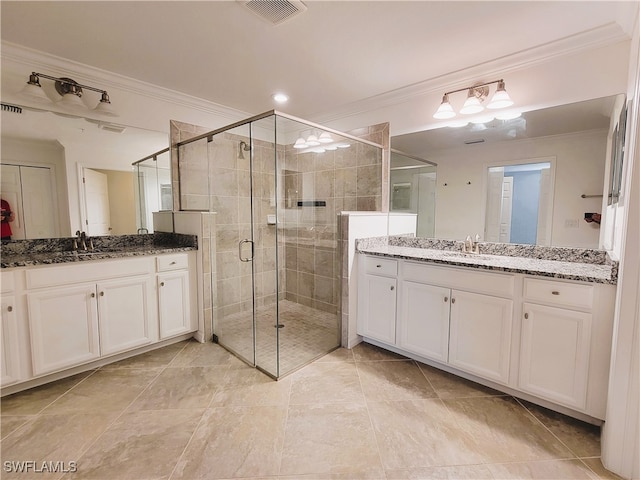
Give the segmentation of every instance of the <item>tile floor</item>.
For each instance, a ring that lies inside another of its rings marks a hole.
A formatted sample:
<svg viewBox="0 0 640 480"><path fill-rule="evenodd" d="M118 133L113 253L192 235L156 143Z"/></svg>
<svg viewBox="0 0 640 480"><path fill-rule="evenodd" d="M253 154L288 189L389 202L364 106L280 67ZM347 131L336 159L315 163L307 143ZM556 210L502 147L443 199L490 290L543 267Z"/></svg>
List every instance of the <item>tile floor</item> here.
<svg viewBox="0 0 640 480"><path fill-rule="evenodd" d="M200 479L575 479L618 478L600 465L599 429L363 343L352 350L339 349L277 382L249 367L217 345L186 341L41 387L1 399L2 479ZM7 466L13 461L34 461L39 471L47 460L67 469L76 461L77 472L14 474Z"/></svg>

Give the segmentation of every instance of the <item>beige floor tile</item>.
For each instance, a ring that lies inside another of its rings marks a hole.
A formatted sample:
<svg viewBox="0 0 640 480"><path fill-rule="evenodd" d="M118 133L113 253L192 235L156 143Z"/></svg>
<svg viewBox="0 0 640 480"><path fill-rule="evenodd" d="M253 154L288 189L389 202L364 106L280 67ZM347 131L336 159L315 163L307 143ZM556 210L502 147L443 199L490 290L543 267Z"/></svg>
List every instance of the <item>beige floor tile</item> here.
<svg viewBox="0 0 640 480"><path fill-rule="evenodd" d="M215 367L167 367L134 402L129 408L129 411L169 409L176 409L207 408L219 385L223 383L226 372L226 367L213 366Z"/></svg>
<svg viewBox="0 0 640 480"><path fill-rule="evenodd" d="M173 410L170 415L163 411L150 411L126 413L107 429L105 433L98 439L78 461L78 469L76 473L67 475L71 479L112 480L136 480L168 478L202 417L203 410Z"/></svg>
<svg viewBox="0 0 640 480"><path fill-rule="evenodd" d="M216 391L210 404L211 407L224 406L287 406L289 402L289 397L291 385L291 379L287 377L279 381L275 381L258 370L247 367L243 369L231 369L226 373L225 380Z"/></svg>
<svg viewBox="0 0 640 480"><path fill-rule="evenodd" d="M418 363L418 365L425 375L440 398L457 398L487 396L504 396L505 394L496 390L487 387L422 363Z"/></svg>
<svg viewBox="0 0 640 480"><path fill-rule="evenodd" d="M549 429L555 435L578 457L590 457L599 456L601 451L600 442L600 427L584 422L533 404L531 402L518 401Z"/></svg>
<svg viewBox="0 0 640 480"><path fill-rule="evenodd" d="M352 350L344 348L339 348L331 352L318 359L316 362L354 362L355 360Z"/></svg>
<svg viewBox="0 0 640 480"><path fill-rule="evenodd" d="M278 474L280 456L282 448L286 415L286 408L261 406L257 407L221 407L208 409L202 421L177 466L171 478L192 480L205 479L219 479L241 477L258 477Z"/></svg>
<svg viewBox="0 0 640 480"><path fill-rule="evenodd" d="M118 413L84 413L82 414L56 415L40 415L33 421L20 428L2 442L2 462L13 461L36 461L42 470L42 462L64 462L67 466L73 461L78 461L81 455L107 428L117 417ZM3 471L2 478L7 479L16 478L23 480L34 478L60 478L62 473L48 475L36 472L20 473Z"/></svg>
<svg viewBox="0 0 640 480"><path fill-rule="evenodd" d="M13 432L19 427L23 425L29 421L35 419L37 416L13 416L3 415L0 419L0 428L1 436L3 439Z"/></svg>
<svg viewBox="0 0 640 480"><path fill-rule="evenodd" d="M473 437L475 444L474 451L482 455L484 463L519 462L541 460L576 458L569 450L525 409L511 397L481 397L477 398L449 399L443 401L455 418L460 429Z"/></svg>
<svg viewBox="0 0 640 480"><path fill-rule="evenodd" d="M420 467L460 465L482 463L485 458L474 450L475 442L467 431L461 430L448 410L438 398L422 400L367 403L379 447L383 465L386 470L406 469Z"/></svg>
<svg viewBox="0 0 640 480"><path fill-rule="evenodd" d="M592 458L582 458L581 460L595 473L595 477L599 479L608 480L623 480L621 477L610 471L606 469L603 465L600 457L594 457Z"/></svg>
<svg viewBox="0 0 640 480"><path fill-rule="evenodd" d="M583 463L578 460L553 460L549 461L542 461L518 463L496 464L491 464L487 466L496 480L500 479L519 480L532 480L536 479L545 480L584 480L596 478Z"/></svg>
<svg viewBox="0 0 640 480"><path fill-rule="evenodd" d="M352 351L356 362L367 361L379 361L402 360L407 360L407 357L403 356L368 343L362 342L354 347Z"/></svg>
<svg viewBox="0 0 640 480"><path fill-rule="evenodd" d="M155 368L164 367L170 364L179 352L183 350L189 341L184 341L173 344L113 363L102 367L102 369L137 368Z"/></svg>
<svg viewBox="0 0 640 480"><path fill-rule="evenodd" d="M432 480L482 480L486 479L493 480L494 478L487 465L463 465L461 466L435 467L429 467L386 471L386 478L389 480L423 480L427 479Z"/></svg>
<svg viewBox="0 0 640 480"><path fill-rule="evenodd" d="M85 412L101 412L112 411L121 412L157 377L161 370L157 369L113 369L98 371L47 407L42 413L55 414Z"/></svg>
<svg viewBox="0 0 640 480"><path fill-rule="evenodd" d="M435 392L417 365L412 361L395 361L393 362L358 362L357 367L364 395L367 401L404 400L411 400L437 397Z"/></svg>
<svg viewBox="0 0 640 480"><path fill-rule="evenodd" d="M320 404L316 405L294 405L289 408L280 473L284 475L325 474L362 475L382 475L380 460L375 438L365 405L353 404Z"/></svg>
<svg viewBox="0 0 640 480"><path fill-rule="evenodd" d="M327 362L325 363L314 363L297 372L290 377L292 382L290 400L290 404L343 403L364 403L364 398L355 363L337 363Z"/></svg>
<svg viewBox="0 0 640 480"><path fill-rule="evenodd" d="M288 476L290 475L281 475L276 478L279 480L386 480L386 476L383 470L376 469L371 471L357 472L353 472L342 474L307 474ZM264 479L268 480L272 479Z"/></svg>
<svg viewBox="0 0 640 480"><path fill-rule="evenodd" d="M201 367L212 366L225 366L236 365L240 362L244 365L239 359L219 345L209 342L203 344L194 340L187 343L184 348L171 361L170 366L197 366Z"/></svg>
<svg viewBox="0 0 640 480"><path fill-rule="evenodd" d="M1 401L1 411L2 415L34 415L38 413L70 389L96 371L92 370L63 379L59 380L15 394L3 397Z"/></svg>

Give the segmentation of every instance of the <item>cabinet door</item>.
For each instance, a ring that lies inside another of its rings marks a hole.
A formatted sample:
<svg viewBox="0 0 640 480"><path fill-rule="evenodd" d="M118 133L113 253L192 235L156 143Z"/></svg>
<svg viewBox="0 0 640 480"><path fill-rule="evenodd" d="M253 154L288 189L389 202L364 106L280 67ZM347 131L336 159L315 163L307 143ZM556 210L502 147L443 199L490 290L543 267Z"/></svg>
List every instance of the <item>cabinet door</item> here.
<svg viewBox="0 0 640 480"><path fill-rule="evenodd" d="M158 294L159 314L160 336L161 339L193 331L191 309L189 299L189 272L185 270L171 272L158 274Z"/></svg>
<svg viewBox="0 0 640 480"><path fill-rule="evenodd" d="M0 324L0 385L5 386L17 382L20 378L20 359L18 349L19 341L17 319L15 307L15 298L12 295L8 296L2 296L1 305Z"/></svg>
<svg viewBox="0 0 640 480"><path fill-rule="evenodd" d="M449 363L461 369L485 378L504 384L508 384L512 320L512 301L506 299L484 295L452 290L450 327Z"/></svg>
<svg viewBox="0 0 640 480"><path fill-rule="evenodd" d="M589 352L592 314L564 309L525 303L521 337L521 347L519 377L519 387L523 390L553 401L582 410L586 407L586 395L589 364Z"/></svg>
<svg viewBox="0 0 640 480"><path fill-rule="evenodd" d="M34 375L41 375L85 363L100 357L96 295L95 284L51 289L29 293L27 297L29 317L31 348Z"/></svg>
<svg viewBox="0 0 640 480"><path fill-rule="evenodd" d="M408 281L402 283L398 322L398 346L406 350L437 361L448 362L450 289Z"/></svg>
<svg viewBox="0 0 640 480"><path fill-rule="evenodd" d="M361 276L358 306L357 334L390 344L395 344L396 316L396 279L374 275L366 274Z"/></svg>
<svg viewBox="0 0 640 480"><path fill-rule="evenodd" d="M139 276L98 283L98 299L100 336L102 355L107 355L131 349L157 340L157 331L150 326L157 317L153 306L154 292L151 276Z"/></svg>

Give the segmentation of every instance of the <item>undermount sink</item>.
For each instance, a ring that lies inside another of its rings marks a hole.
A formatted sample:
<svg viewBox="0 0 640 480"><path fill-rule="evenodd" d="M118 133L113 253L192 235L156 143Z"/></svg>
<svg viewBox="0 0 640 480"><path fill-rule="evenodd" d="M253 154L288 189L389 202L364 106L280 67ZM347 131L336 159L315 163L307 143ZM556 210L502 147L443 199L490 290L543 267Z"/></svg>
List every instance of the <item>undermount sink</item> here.
<svg viewBox="0 0 640 480"><path fill-rule="evenodd" d="M481 259L485 260L489 258L488 256L480 254L466 252L452 251L445 251L441 254L446 257L459 258Z"/></svg>

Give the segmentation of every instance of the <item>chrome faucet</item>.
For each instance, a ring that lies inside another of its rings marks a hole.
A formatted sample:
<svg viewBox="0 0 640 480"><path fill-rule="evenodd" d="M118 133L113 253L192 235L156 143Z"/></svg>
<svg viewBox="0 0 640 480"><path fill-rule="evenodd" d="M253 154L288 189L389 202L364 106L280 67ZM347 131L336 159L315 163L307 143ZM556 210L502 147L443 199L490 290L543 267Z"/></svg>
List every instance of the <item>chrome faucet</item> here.
<svg viewBox="0 0 640 480"><path fill-rule="evenodd" d="M74 249L77 249L77 244L76 240L79 239L81 243L81 248L86 251L87 250L87 246L86 239L87 241L86 233L83 231L78 230L76 233L77 239L74 239Z"/></svg>

